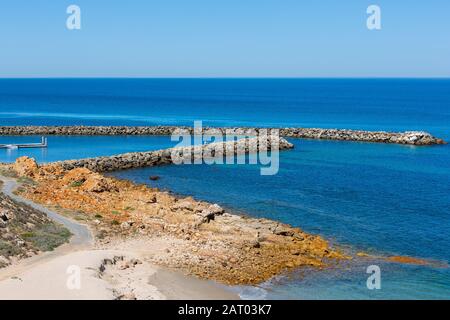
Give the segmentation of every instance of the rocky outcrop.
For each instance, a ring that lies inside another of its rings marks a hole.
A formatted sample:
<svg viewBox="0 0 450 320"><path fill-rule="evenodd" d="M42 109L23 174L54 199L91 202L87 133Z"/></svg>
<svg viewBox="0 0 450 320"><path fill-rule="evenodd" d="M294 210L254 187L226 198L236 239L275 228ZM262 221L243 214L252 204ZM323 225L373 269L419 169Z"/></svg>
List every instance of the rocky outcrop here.
<svg viewBox="0 0 450 320"><path fill-rule="evenodd" d="M143 241L150 243L160 242L146 256L151 263L179 269L202 278L215 280L227 284L255 284L263 282L280 273L298 267L313 267L322 268L349 257L333 248L321 237L308 234L298 229L282 223L265 219L258 219L232 214L220 205L196 200L190 197L183 198L143 185L137 185L133 182L104 177L114 188L100 192L82 187L86 182L99 175L84 168L62 171L55 169L55 165L42 165L33 173L36 178L35 183L24 186L20 194L34 202L57 208L69 215L80 218L91 226L97 238L99 247L119 244L124 239ZM123 269L133 268L134 263L116 258L117 262L105 261L103 268L110 269L115 267Z"/></svg>
<svg viewBox="0 0 450 320"><path fill-rule="evenodd" d="M16 161L13 166L13 168L17 173L20 176L27 176L29 177L33 175L33 174L38 168L37 164L35 160L27 157L21 157L16 160Z"/></svg>
<svg viewBox="0 0 450 320"><path fill-rule="evenodd" d="M416 145L433 145L446 143L441 139L437 138L426 132L421 131L401 132L370 131L338 129L304 128L275 128L280 131L280 136L296 138L317 139L370 142ZM192 134L194 130L192 127L174 126L109 126L4 126L0 128L0 135L169 135L178 130L183 130ZM203 132L214 132L242 135L251 135L256 133L264 128L210 128L204 127Z"/></svg>
<svg viewBox="0 0 450 320"><path fill-rule="evenodd" d="M200 146L171 148L157 151L127 153L118 155L57 162L53 164L60 166L65 170L70 170L76 168L85 168L97 172L106 172L127 169L154 166L177 163L183 159L193 162L197 160L202 160L210 158L222 159L226 155L233 155L246 154L259 151L270 150L274 146L278 146L279 150L290 149L294 146L283 138L278 138L274 137L265 139L254 138L242 139L235 141L212 143Z"/></svg>
<svg viewBox="0 0 450 320"><path fill-rule="evenodd" d="M72 170L64 176L64 182L70 187L78 187L85 191L98 193L106 191L116 191L116 187L111 181L111 180L99 174L94 174L89 170L85 168L77 168Z"/></svg>

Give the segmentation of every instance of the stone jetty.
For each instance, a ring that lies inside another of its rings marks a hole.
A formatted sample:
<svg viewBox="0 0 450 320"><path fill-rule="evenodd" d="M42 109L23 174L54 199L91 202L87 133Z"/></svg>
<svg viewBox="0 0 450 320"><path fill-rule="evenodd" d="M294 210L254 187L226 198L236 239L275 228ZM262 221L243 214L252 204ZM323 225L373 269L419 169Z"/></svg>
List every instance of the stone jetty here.
<svg viewBox="0 0 450 320"><path fill-rule="evenodd" d="M427 145L446 144L443 140L433 136L429 133L422 131L392 132L337 129L305 128L272 128L280 131L280 136L295 138L331 140L368 142L401 144L422 146ZM175 132L181 130L192 134L194 131L192 127L174 126L0 126L0 135L85 135L89 136L100 135L170 135ZM261 130L267 128L212 128L204 127L202 132L211 133L215 132L224 134L249 135L257 133Z"/></svg>
<svg viewBox="0 0 450 320"><path fill-rule="evenodd" d="M220 142L196 146L184 147L178 147L146 152L137 152L108 156L56 162L53 164L59 164L65 170L70 170L83 167L96 172L107 172L135 168L154 166L177 163L181 164L187 160L191 163L198 159L223 159L224 156L231 156L250 153L268 151L277 148L280 150L291 149L295 146L283 138L269 136L264 138L260 137L249 138L245 138L234 141Z"/></svg>
<svg viewBox="0 0 450 320"><path fill-rule="evenodd" d="M422 131L391 132L379 131L345 130L347 129L331 129L309 128L288 128L280 130L280 135L287 137L311 139L335 140L344 141L374 142L377 143L387 143L413 145L423 146L428 145L445 144L444 140L434 137L430 133Z"/></svg>

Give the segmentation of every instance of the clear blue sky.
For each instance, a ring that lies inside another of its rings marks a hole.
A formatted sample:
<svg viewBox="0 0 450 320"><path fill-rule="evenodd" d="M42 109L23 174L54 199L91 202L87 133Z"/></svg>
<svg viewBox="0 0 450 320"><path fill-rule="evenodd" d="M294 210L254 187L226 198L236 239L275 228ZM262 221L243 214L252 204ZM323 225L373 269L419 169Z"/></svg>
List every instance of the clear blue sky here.
<svg viewBox="0 0 450 320"><path fill-rule="evenodd" d="M205 77L450 77L450 0L409 1L405 0L207 0L71 0L0 0L0 77ZM80 5L82 12L82 28L79 32L66 30L66 7L71 4ZM382 10L382 31L369 31L366 27L366 7L371 4L378 4Z"/></svg>

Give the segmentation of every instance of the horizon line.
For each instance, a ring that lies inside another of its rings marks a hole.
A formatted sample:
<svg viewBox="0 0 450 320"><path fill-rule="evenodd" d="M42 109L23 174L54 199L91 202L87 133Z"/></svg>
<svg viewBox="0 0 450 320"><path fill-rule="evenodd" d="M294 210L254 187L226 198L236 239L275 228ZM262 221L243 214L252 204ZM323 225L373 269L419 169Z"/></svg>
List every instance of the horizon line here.
<svg viewBox="0 0 450 320"><path fill-rule="evenodd" d="M209 77L207 76L203 77L191 76L176 76L172 77L158 76L153 77L151 76L110 76L112 77L104 76L47 76L25 77L0 77L0 80L9 80L44 79L42 80L49 79L194 79L192 80L199 79L239 79L450 79L450 75L448 76L414 76L410 77L406 76L313 76L305 77L287 76L281 77L273 76L264 76L260 77L254 76L238 76L234 77L232 76L228 77L226 76L222 77L218 76Z"/></svg>

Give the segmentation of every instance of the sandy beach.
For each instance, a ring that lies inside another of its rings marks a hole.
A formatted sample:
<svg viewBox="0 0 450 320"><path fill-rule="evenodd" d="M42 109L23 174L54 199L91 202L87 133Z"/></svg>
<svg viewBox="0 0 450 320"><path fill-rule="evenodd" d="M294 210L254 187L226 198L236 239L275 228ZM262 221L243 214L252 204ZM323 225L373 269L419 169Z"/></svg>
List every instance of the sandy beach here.
<svg viewBox="0 0 450 320"><path fill-rule="evenodd" d="M130 300L193 299L238 299L239 297L211 282L189 277L176 272L163 269L150 264L139 255L134 255L129 252L110 250L83 250L44 260L40 263L36 263L22 272L11 272L12 269L18 270L15 265L0 272L0 300L101 300L124 299ZM4 279L6 273L8 277Z"/></svg>
<svg viewBox="0 0 450 320"><path fill-rule="evenodd" d="M26 214L33 215L39 214L49 217L72 233L70 241L50 251L40 252L24 259L12 257L8 266L0 269L0 300L153 300L176 299L225 299L230 300L239 299L238 295L211 281L198 279L193 276L187 276L179 272L157 266L148 260L152 254L166 250L170 242L162 241L150 242L141 240L135 241L122 240L100 246L94 239L92 229L88 226L15 194L17 183L14 179L1 177L2 196L15 205L14 211L23 209L24 204L30 211Z"/></svg>

